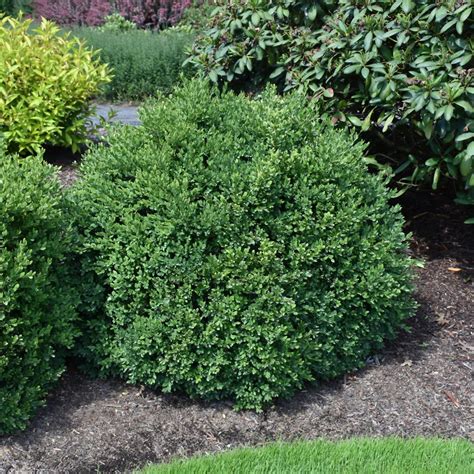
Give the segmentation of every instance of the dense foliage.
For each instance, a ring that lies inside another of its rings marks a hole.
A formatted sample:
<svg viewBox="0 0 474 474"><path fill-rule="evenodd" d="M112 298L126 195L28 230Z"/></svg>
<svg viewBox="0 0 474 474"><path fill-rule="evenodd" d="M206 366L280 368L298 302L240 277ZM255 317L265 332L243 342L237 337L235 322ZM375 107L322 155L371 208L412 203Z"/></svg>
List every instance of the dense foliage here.
<svg viewBox="0 0 474 474"><path fill-rule="evenodd" d="M50 385L57 380L64 368L63 351L72 345L75 334L73 323L77 301L76 295L69 285L64 261L68 243L69 233L64 220L59 183L51 168L38 157L26 158L22 160L6 155L4 148L0 142L0 371L0 434L25 427L26 422L42 402Z"/></svg>
<svg viewBox="0 0 474 474"><path fill-rule="evenodd" d="M106 32L116 32L116 33L129 31L137 29L137 25L133 22L125 18L118 13L114 13L105 17L102 26L98 27L99 31Z"/></svg>
<svg viewBox="0 0 474 474"><path fill-rule="evenodd" d="M474 93L473 64L473 7L471 1L443 0L435 2L427 0L328 0L315 3L302 0L239 0L225 3L214 17L212 27L197 43L191 60L214 81L229 81L235 84L251 81L257 87L269 80L277 81L282 90L303 89L322 102L334 121L349 122L383 139L385 153L395 152L400 165L399 172L410 164L415 165L411 180L431 177L434 189L443 173L455 179L466 192L464 200L474 202L474 128L473 113Z"/></svg>
<svg viewBox="0 0 474 474"><path fill-rule="evenodd" d="M210 20L213 12L215 10L216 6L222 4L225 0L204 0L200 1L194 1L183 13L182 17L178 23L176 28L186 29L190 31L202 32L205 31Z"/></svg>
<svg viewBox="0 0 474 474"><path fill-rule="evenodd" d="M123 17L141 27L160 28L176 24L181 18L186 9L199 0L154 0L34 0L33 3L36 17L44 17L62 25L97 26L102 24L107 16L113 13L117 13Z"/></svg>
<svg viewBox="0 0 474 474"><path fill-rule="evenodd" d="M26 12L30 12L30 0L0 0L0 14L3 13L7 15L16 15L21 11Z"/></svg>
<svg viewBox="0 0 474 474"><path fill-rule="evenodd" d="M107 66L100 64L94 53L88 49L76 38L60 34L59 29L52 23L44 20L39 27L33 28L32 21L5 17L0 19L0 132L4 137L9 150L23 154L29 152L38 152L45 143L65 146L77 150L80 143L86 139L87 129L87 120L91 113L90 98L98 92L101 85L109 81Z"/></svg>
<svg viewBox="0 0 474 474"><path fill-rule="evenodd" d="M99 146L87 155L81 167L82 178L69 195L78 232L78 258L82 263L84 336L80 352L104 374L113 373L130 381L169 391L180 390L197 397L234 399L238 408L261 408L276 397L289 395L306 381L333 377L364 364L366 357L395 335L413 306L405 238L399 209L388 204L391 193L379 176L368 174L362 160L364 146L353 137L315 119L316 109L300 95L279 96L271 89L255 100L229 93L220 94L206 83L191 80L168 97L151 101L142 112L143 127L117 129L110 137L110 146Z"/></svg>
<svg viewBox="0 0 474 474"><path fill-rule="evenodd" d="M186 51L193 42L194 34L185 32L175 31L154 32L139 30L121 32L88 28L78 28L73 30L73 34L86 41L89 46L99 51L101 61L108 64L113 69L113 79L102 89L101 96L107 99L120 100L139 100L145 97L154 95L158 92L168 93L178 81L180 75L190 69L182 67L186 57Z"/></svg>

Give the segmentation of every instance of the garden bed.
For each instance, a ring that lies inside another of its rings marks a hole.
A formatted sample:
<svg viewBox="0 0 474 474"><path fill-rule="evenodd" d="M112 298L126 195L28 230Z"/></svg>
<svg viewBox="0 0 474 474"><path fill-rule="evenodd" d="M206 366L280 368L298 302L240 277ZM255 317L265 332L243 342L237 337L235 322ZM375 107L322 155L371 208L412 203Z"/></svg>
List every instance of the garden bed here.
<svg viewBox="0 0 474 474"><path fill-rule="evenodd" d="M402 335L382 353L368 360L366 369L332 382L309 387L290 400L281 402L264 413L234 412L228 403L200 403L179 395L164 395L139 387L129 386L119 381L89 379L71 367L49 397L47 403L24 433L0 438L0 472L41 470L66 472L117 471L140 467L149 462L161 462L198 453L219 451L242 445L257 445L274 439L317 438L337 439L355 436L413 435L474 438L472 385L474 320L472 303L474 299L474 227L463 225L464 210L451 204L450 197L420 193L405 195L401 200L407 220L407 230L413 232L412 249L415 256L425 259L425 267L417 269L417 299L420 305L417 315L411 321L412 333ZM65 185L76 177L69 166L64 166Z"/></svg>

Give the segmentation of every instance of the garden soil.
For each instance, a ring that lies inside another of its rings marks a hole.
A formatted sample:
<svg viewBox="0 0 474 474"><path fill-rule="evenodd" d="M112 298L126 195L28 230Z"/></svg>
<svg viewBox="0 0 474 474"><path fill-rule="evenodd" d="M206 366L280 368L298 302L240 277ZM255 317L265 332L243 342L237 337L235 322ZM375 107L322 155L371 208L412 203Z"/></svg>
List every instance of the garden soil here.
<svg viewBox="0 0 474 474"><path fill-rule="evenodd" d="M458 437L474 440L474 227L462 224L467 215L464 209L453 206L449 197L419 192L404 195L400 201L407 219L406 230L413 233L411 252L424 261L424 266L416 270L416 297L420 305L416 316L410 320L411 332L402 334L382 352L368 359L366 368L333 381L307 387L289 400L279 402L263 413L233 411L230 402L203 403L178 394L164 395L139 386L130 386L118 380L96 380L86 377L70 367L26 431L7 437L0 437L0 473L35 471L68 473L107 472L122 472L141 467L148 463L166 462L174 458L221 451L240 446L255 446L269 441L320 438L338 439L356 436L425 436ZM75 167L63 164L63 185L69 185L76 177Z"/></svg>

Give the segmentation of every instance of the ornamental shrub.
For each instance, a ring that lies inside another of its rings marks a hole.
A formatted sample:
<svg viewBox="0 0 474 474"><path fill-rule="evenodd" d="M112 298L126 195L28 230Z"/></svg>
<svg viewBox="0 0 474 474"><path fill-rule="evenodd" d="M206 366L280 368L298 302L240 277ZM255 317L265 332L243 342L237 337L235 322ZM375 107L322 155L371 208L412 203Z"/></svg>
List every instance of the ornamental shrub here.
<svg viewBox="0 0 474 474"><path fill-rule="evenodd" d="M100 60L110 66L114 72L114 78L101 90L101 97L110 100L140 100L146 97L154 95L158 92L169 93L174 85L178 82L181 74L187 74L190 68L182 66L186 56L186 50L191 46L195 34L177 31L170 31L154 32L139 30L122 32L108 31L101 31L91 28L75 28L72 33L86 42L91 48L99 50Z"/></svg>
<svg viewBox="0 0 474 474"><path fill-rule="evenodd" d="M156 28L162 28L176 24L182 17L186 9L193 4L192 0L33 0L34 9L36 17L43 17L62 25L97 26L103 24L107 16L113 13L117 13L121 16L141 27Z"/></svg>
<svg viewBox="0 0 474 474"><path fill-rule="evenodd" d="M0 132L3 136L10 151L22 154L39 151L45 143L69 147L77 151L80 144L86 140L88 130L87 121L92 112L89 100L98 93L100 86L110 81L107 67L99 63L95 53L88 49L76 38L60 34L59 28L45 19L38 28L33 28L32 21L5 17L0 19Z"/></svg>
<svg viewBox="0 0 474 474"><path fill-rule="evenodd" d="M0 370L0 435L25 427L27 421L43 402L48 390L64 371L64 351L72 346L75 334L73 325L78 297L68 283L69 279L65 257L68 246L69 232L64 216L59 182L51 167L42 162L41 157L31 157L21 160L5 154L4 146L0 143Z"/></svg>
<svg viewBox="0 0 474 474"><path fill-rule="evenodd" d="M118 13L114 13L105 17L103 25L99 29L100 31L107 32L115 32L117 33L130 31L136 29L137 25L131 21L126 19Z"/></svg>
<svg viewBox="0 0 474 474"><path fill-rule="evenodd" d="M269 81L276 81L282 90L302 89L325 104L325 109L334 121L350 122L365 131L369 130L371 139L380 138L384 154L391 154L401 166L397 173L414 164L413 181L430 177L434 189L443 174L457 180L459 189L465 191L464 201L474 203L474 134L473 105L474 101L473 48L474 11L471 1L443 0L438 1L422 0L330 0L315 2L300 0L239 0L225 3L216 13L209 30L197 42L190 60L214 81L229 81L237 86L252 81L255 88Z"/></svg>
<svg viewBox="0 0 474 474"><path fill-rule="evenodd" d="M399 209L388 204L392 194L379 176L368 174L362 159L364 147L354 136L315 119L316 108L298 94L281 98L271 88L255 100L210 88L206 82L189 81L171 95L150 102L142 111L143 127L121 127L111 134L109 146L99 145L88 154L81 166L81 178L70 192L69 198L77 231L77 251L84 284L81 354L103 374L112 374L168 392L179 390L192 396L210 399L231 397L239 408L261 409L275 398L289 395L309 380L331 378L363 365L368 355L382 347L383 341L394 337L413 308L406 239Z"/></svg>

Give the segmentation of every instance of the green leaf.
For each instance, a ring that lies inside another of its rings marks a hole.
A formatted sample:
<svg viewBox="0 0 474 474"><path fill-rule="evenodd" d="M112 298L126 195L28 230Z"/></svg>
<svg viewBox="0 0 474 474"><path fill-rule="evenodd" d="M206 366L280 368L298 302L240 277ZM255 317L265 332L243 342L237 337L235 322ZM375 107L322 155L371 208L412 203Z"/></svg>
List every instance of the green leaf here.
<svg viewBox="0 0 474 474"><path fill-rule="evenodd" d="M363 123L358 117L351 115L352 116L348 116L348 119L353 125L358 127L362 127Z"/></svg>
<svg viewBox="0 0 474 474"><path fill-rule="evenodd" d="M281 66L279 66L270 74L269 78L272 79L273 79L279 76L284 72L287 70L283 67Z"/></svg>
<svg viewBox="0 0 474 474"><path fill-rule="evenodd" d="M441 170L438 166L438 168L436 168L433 178L432 187L433 190L436 190L438 187L439 181L441 174Z"/></svg>
<svg viewBox="0 0 474 474"><path fill-rule="evenodd" d="M474 142L471 142L468 146L467 150L466 151L466 156L471 157L473 157L474 155Z"/></svg>
<svg viewBox="0 0 474 474"><path fill-rule="evenodd" d="M310 8L308 12L308 18L310 21L314 21L316 19L317 15L317 8L318 7L314 6Z"/></svg>
<svg viewBox="0 0 474 474"><path fill-rule="evenodd" d="M448 11L445 6L441 6L441 7L437 9L436 16L436 21L439 22L445 18L447 16L448 12Z"/></svg>
<svg viewBox="0 0 474 474"><path fill-rule="evenodd" d="M472 8L467 8L469 9L464 10L462 14L461 15L460 20L461 22L465 22L470 16L473 10Z"/></svg>
<svg viewBox="0 0 474 474"><path fill-rule="evenodd" d="M332 88L328 88L323 91L323 96L329 98L335 97L334 96L334 90Z"/></svg>
<svg viewBox="0 0 474 474"><path fill-rule="evenodd" d="M464 100L454 101L455 104L461 107L467 112L473 112L474 109L470 103Z"/></svg>
<svg viewBox="0 0 474 474"><path fill-rule="evenodd" d="M412 161L410 160L406 160L406 161L402 163L399 167L395 169L394 174L395 175L396 175L402 172L412 164Z"/></svg>
<svg viewBox="0 0 474 474"><path fill-rule="evenodd" d="M451 28L457 21L457 19L454 19L448 22L441 28L440 32L441 34L445 32Z"/></svg>
<svg viewBox="0 0 474 474"><path fill-rule="evenodd" d="M474 132L467 132L462 134L461 134L456 137L455 141L458 142L459 142L473 138L474 138Z"/></svg>
<svg viewBox="0 0 474 474"><path fill-rule="evenodd" d="M431 158L425 161L425 165L429 167L437 166L439 164L439 160L434 158Z"/></svg>
<svg viewBox="0 0 474 474"><path fill-rule="evenodd" d="M373 113L374 109L367 115L367 116L364 120L361 125L361 130L365 132L365 131L369 130L369 129L371 125L371 117Z"/></svg>
<svg viewBox="0 0 474 474"><path fill-rule="evenodd" d="M426 138L429 140L431 137L433 132L434 124L432 120L428 119L428 120L422 122L421 127L424 133Z"/></svg>
<svg viewBox="0 0 474 474"><path fill-rule="evenodd" d="M373 34L372 31L369 31L365 37L364 42L364 47L365 51L369 51L371 47L373 38Z"/></svg>
<svg viewBox="0 0 474 474"><path fill-rule="evenodd" d="M448 104L444 109L444 116L446 120L447 121L449 122L453 116L454 111L454 107L450 104Z"/></svg>
<svg viewBox="0 0 474 474"><path fill-rule="evenodd" d="M260 17L258 13L254 12L251 17L252 24L257 27L260 22Z"/></svg>
<svg viewBox="0 0 474 474"><path fill-rule="evenodd" d="M402 3L402 9L405 13L409 13L412 9L414 5L412 0L403 0Z"/></svg>
<svg viewBox="0 0 474 474"><path fill-rule="evenodd" d="M465 156L462 161L459 168L460 168L460 172L463 177L467 176L471 173L472 169L472 158L468 156Z"/></svg>
<svg viewBox="0 0 474 474"><path fill-rule="evenodd" d="M385 133L388 129L391 124L392 124L394 119L395 119L395 115L393 114L392 114L383 122L383 127L382 131Z"/></svg>
<svg viewBox="0 0 474 474"><path fill-rule="evenodd" d="M218 75L215 70L211 70L209 73L209 77L212 82L217 83L218 81Z"/></svg>

